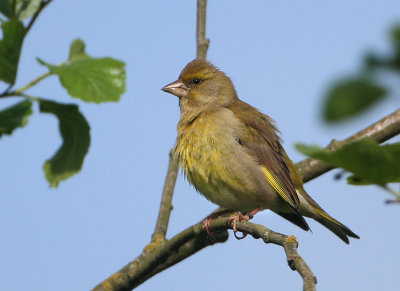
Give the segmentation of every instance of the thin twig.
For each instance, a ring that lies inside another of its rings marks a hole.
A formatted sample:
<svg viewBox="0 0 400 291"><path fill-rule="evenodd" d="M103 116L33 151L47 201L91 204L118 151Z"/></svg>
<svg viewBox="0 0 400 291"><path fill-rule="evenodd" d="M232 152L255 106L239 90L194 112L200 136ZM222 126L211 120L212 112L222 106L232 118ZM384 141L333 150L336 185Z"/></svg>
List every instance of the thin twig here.
<svg viewBox="0 0 400 291"><path fill-rule="evenodd" d="M156 225L155 230L152 237L152 241L158 240L160 237L165 238L167 230L171 212L173 208L172 203L172 198L174 190L177 177L178 169L179 171L178 163L176 159L171 150L169 156L169 162L167 174L166 179L164 185L159 213Z"/></svg>
<svg viewBox="0 0 400 291"><path fill-rule="evenodd" d="M207 54L207 52L209 45L210 40L206 38L206 14L207 0L198 0L197 3L197 24L196 33L197 47L197 51L196 55L198 59L199 58L205 59Z"/></svg>
<svg viewBox="0 0 400 291"><path fill-rule="evenodd" d="M385 203L388 204L392 204L396 203L396 204L400 202L400 193L397 191L391 188L390 186L386 185L381 185L381 187L385 189L387 191L393 196L394 196L394 199L389 199L385 200Z"/></svg>
<svg viewBox="0 0 400 291"><path fill-rule="evenodd" d="M27 34L33 25L39 15L42 11L52 0L48 0L46 1L42 1L38 9L32 17L29 22L25 29L24 34L24 35L28 35Z"/></svg>
<svg viewBox="0 0 400 291"><path fill-rule="evenodd" d="M170 215L171 210L172 212L172 198L177 176L178 168L178 163L173 155L171 149L170 154L168 169L163 191L159 213L156 225L155 230L152 236L152 243L159 242L165 239L166 234L168 226ZM205 38L206 22L206 10L207 0L198 0L197 9L197 27L196 31L197 49L197 58L206 58L209 40Z"/></svg>
<svg viewBox="0 0 400 291"><path fill-rule="evenodd" d="M0 98L15 96L21 96L22 93L28 89L32 87L44 79L48 77L53 74L50 72L48 72L38 77L34 80L25 85L20 88L16 89L12 91L7 90L0 95Z"/></svg>
<svg viewBox="0 0 400 291"><path fill-rule="evenodd" d="M369 137L375 140L379 143L382 143L399 134L400 134L400 108L394 112L362 130L356 133L341 141L333 141L325 148L332 150L336 149L339 147L354 141L361 139L365 137ZM299 171L300 175L303 179L304 183L309 181L335 168L326 163L319 160L309 158L302 161L296 164L297 168Z"/></svg>
<svg viewBox="0 0 400 291"><path fill-rule="evenodd" d="M50 72L48 72L38 77L32 81L22 87L15 90L16 91L8 92L11 94L18 94L23 92L32 87L44 79L48 77L53 74Z"/></svg>

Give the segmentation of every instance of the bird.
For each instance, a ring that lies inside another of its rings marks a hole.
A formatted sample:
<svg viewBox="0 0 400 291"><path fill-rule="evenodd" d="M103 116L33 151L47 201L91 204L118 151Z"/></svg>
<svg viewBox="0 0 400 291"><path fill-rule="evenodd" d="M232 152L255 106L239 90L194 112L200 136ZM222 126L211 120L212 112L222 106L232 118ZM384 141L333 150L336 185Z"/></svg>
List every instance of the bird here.
<svg viewBox="0 0 400 291"><path fill-rule="evenodd" d="M359 236L337 220L332 217L308 195L303 186L303 182L293 163L285 152L280 135L274 120L240 99L230 78L208 60L197 58L187 64L181 72L177 80L163 87L164 91L179 97L180 117L177 127L177 140L172 152L188 180L200 194L210 201L229 211L238 212L230 218L236 238L237 222L250 219L259 211L268 209L307 231L311 229L304 217L312 218L326 227L347 244L350 237L359 239ZM204 221L203 225L206 229L212 218Z"/></svg>

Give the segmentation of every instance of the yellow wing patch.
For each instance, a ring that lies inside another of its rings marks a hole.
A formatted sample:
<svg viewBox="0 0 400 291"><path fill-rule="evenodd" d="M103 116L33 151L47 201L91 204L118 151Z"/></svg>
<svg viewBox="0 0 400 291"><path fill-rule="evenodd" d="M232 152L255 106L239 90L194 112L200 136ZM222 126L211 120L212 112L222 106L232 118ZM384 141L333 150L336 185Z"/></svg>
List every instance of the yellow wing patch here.
<svg viewBox="0 0 400 291"><path fill-rule="evenodd" d="M296 207L292 200L288 195L280 182L265 166L262 166L261 168L264 173L267 180L274 189L283 200L294 207Z"/></svg>

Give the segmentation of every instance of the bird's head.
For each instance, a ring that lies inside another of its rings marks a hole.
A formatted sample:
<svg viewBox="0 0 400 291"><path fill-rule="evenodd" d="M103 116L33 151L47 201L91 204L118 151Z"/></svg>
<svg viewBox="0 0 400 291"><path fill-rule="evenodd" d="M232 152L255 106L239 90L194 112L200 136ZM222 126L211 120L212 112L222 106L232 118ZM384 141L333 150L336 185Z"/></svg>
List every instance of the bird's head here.
<svg viewBox="0 0 400 291"><path fill-rule="evenodd" d="M182 71L177 81L169 84L162 88L163 91L170 93L179 97L181 109L183 111L201 111L213 109L216 107L226 106L232 103L237 97L235 89L231 80L225 74L212 64L206 60L202 59L196 59L187 64L186 66Z"/></svg>

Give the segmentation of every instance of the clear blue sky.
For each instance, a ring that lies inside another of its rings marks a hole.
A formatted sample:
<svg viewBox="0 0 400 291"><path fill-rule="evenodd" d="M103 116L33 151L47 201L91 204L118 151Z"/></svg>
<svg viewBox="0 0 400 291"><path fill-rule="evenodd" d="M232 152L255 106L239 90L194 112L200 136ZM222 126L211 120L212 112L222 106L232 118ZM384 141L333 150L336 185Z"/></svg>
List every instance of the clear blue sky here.
<svg viewBox="0 0 400 291"><path fill-rule="evenodd" d="M162 86L176 79L183 66L195 56L195 1L54 1L42 14L25 40L17 83L18 88L46 71L35 61L36 56L53 63L59 63L67 57L70 41L79 36L86 42L88 53L95 57L112 56L127 62L127 90L120 102L99 105L89 104L70 98L54 76L42 82L28 93L62 102L77 102L91 125L92 143L81 173L60 184L58 189L49 189L41 168L44 161L53 155L60 143L56 120L52 115L39 114L37 106L26 127L0 139L0 173L2 189L0 197L0 290L88 290L136 257L149 241L154 228L168 161L168 152L174 144L179 113L177 98L159 90ZM356 121L337 127L327 127L319 118L322 96L330 82L336 78L356 72L360 66L362 54L371 49L388 52L387 31L391 24L400 20L400 2L396 0L368 1L217 1L209 0L207 34L211 41L208 58L232 77L240 97L274 118L283 134L286 149L294 161L304 158L292 146L297 141L325 145L333 138L343 138L393 111L398 106L393 98ZM346 245L330 232L315 222L309 221L314 233L306 232L267 210L255 216L254 222L263 224L274 230L297 236L300 242L299 251L317 276L319 290L398 290L400 279L398 272L400 234L399 229L400 207L383 205L388 195L376 187L355 187L346 185L344 181L333 181L333 171L306 185L308 192L333 216L354 230L361 238ZM232 235L227 243L209 248L144 283L138 290L263 290L301 290L302 282L298 274L289 269L282 249L250 238L238 242ZM216 207L197 194L180 175L178 179L168 237L201 219ZM15 102L15 98L0 102L0 108Z"/></svg>

